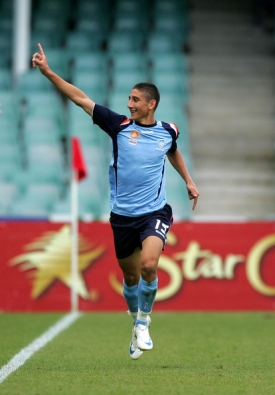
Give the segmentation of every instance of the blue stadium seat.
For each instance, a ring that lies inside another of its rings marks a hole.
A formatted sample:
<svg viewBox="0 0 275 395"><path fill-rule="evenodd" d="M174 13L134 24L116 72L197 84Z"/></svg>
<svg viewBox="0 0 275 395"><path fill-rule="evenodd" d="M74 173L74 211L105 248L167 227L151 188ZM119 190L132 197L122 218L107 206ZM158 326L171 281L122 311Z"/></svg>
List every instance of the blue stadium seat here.
<svg viewBox="0 0 275 395"><path fill-rule="evenodd" d="M12 88L12 80L11 71L7 69L1 68L0 71L0 90L11 90Z"/></svg>
<svg viewBox="0 0 275 395"><path fill-rule="evenodd" d="M26 147L28 164L31 166L35 166L35 164L42 163L46 166L50 163L60 167L64 166L64 155L63 157L62 147L56 144L30 144Z"/></svg>
<svg viewBox="0 0 275 395"><path fill-rule="evenodd" d="M118 72L116 73L114 72L112 76L112 91L114 92L118 92L122 93L124 92L128 95L125 97L128 97L134 85L141 82L147 82L149 78L148 74L146 72L140 71L134 71L128 70L127 72L125 71Z"/></svg>
<svg viewBox="0 0 275 395"><path fill-rule="evenodd" d="M81 0L77 2L76 9L76 19L80 18L85 15L89 17L99 17L104 14L105 18L110 18L110 9L111 9L110 5L110 0Z"/></svg>
<svg viewBox="0 0 275 395"><path fill-rule="evenodd" d="M29 91L24 93L21 98L25 101L25 115L32 115L39 114L39 108L42 108L42 115L43 113L43 108L45 108L45 115L49 109L56 112L56 113L60 113L64 112L64 108L61 97L57 91L52 90L44 92L38 91Z"/></svg>
<svg viewBox="0 0 275 395"><path fill-rule="evenodd" d="M100 51L92 51L94 52L86 53L84 52L79 56L74 59L73 60L73 74L77 74L81 72L98 73L102 73L107 76L108 70L108 61L107 57L104 52Z"/></svg>
<svg viewBox="0 0 275 395"><path fill-rule="evenodd" d="M191 4L190 0L155 0L153 6L153 10L154 14L156 14L160 13L164 16L168 14L171 14L175 16L179 14L186 13L188 13Z"/></svg>
<svg viewBox="0 0 275 395"><path fill-rule="evenodd" d="M13 204L10 210L12 216L17 217L47 217L50 213L54 205L58 198L59 194L59 188L52 184L44 184L30 184L26 189L25 194L13 202Z"/></svg>
<svg viewBox="0 0 275 395"><path fill-rule="evenodd" d="M82 15L76 19L76 25L75 30L79 32L85 33L86 35L92 39L96 39L97 42L101 40L101 45L105 45L108 35L110 31L110 27L111 25L109 17L105 17L107 16L101 11L100 12L92 15L86 14Z"/></svg>
<svg viewBox="0 0 275 395"><path fill-rule="evenodd" d="M47 48L43 46L43 48L45 52L47 57L48 63L53 71L66 80L69 80L71 76L70 73L70 61L69 56L67 52L64 48L55 48L53 47Z"/></svg>
<svg viewBox="0 0 275 395"><path fill-rule="evenodd" d="M178 52L180 53L182 50L182 48L178 41L174 39L174 34L169 34L166 32L152 31L148 37L147 40L147 50L148 56L151 56L151 54L159 53L160 54L166 54L167 58L169 55L169 53Z"/></svg>
<svg viewBox="0 0 275 395"><path fill-rule="evenodd" d="M145 46L144 38L143 34L138 31L129 31L125 32L125 30L116 30L109 34L107 47L109 55L124 52L124 53L136 51L139 52L144 50L144 44Z"/></svg>
<svg viewBox="0 0 275 395"><path fill-rule="evenodd" d="M146 56L141 52L135 52L137 51L133 52L121 53L115 54L114 52L111 56L110 54L110 59L112 63L112 73L122 72L126 72L129 73L129 71L134 72L144 73L144 74L148 72L148 61Z"/></svg>
<svg viewBox="0 0 275 395"><path fill-rule="evenodd" d="M150 74L153 75L159 72L167 72L176 73L189 74L190 69L189 64L185 55L179 52L169 52L169 54L163 53L151 53L149 59L150 64L152 69Z"/></svg>
<svg viewBox="0 0 275 395"><path fill-rule="evenodd" d="M67 34L65 47L67 51L68 55L70 59L74 59L78 56L80 56L83 52L90 53L93 51L98 51L102 50L103 40L102 35L94 35L89 33L85 31L72 31Z"/></svg>
<svg viewBox="0 0 275 395"><path fill-rule="evenodd" d="M105 100L107 94L108 82L108 75L101 71L97 73L95 72L81 72L73 73L72 80L73 84L77 86L78 88L82 90L90 97L98 102L100 100Z"/></svg>
<svg viewBox="0 0 275 395"><path fill-rule="evenodd" d="M17 89L18 93L21 97L24 97L24 95L30 92L41 92L43 95L43 92L53 91L54 87L52 83L44 77L41 74L38 69L30 69L30 70L20 75L18 81L18 85Z"/></svg>
<svg viewBox="0 0 275 395"><path fill-rule="evenodd" d="M145 16L149 14L140 13L131 13L133 14L125 13L118 13L115 18L113 27L114 31L121 31L125 33L123 34L133 33L138 37L143 38L141 39L145 40L145 37L149 30L149 18Z"/></svg>
<svg viewBox="0 0 275 395"><path fill-rule="evenodd" d="M110 92L108 98L108 107L112 110L120 114L126 115L128 116L130 115L129 110L127 107L129 92L130 94L130 90L126 92L116 91L114 91Z"/></svg>
<svg viewBox="0 0 275 395"><path fill-rule="evenodd" d="M10 214L11 208L14 202L18 195L19 194L18 189L16 184L12 182L4 182L0 180L0 192L1 190L0 197L0 215L2 216L6 216Z"/></svg>
<svg viewBox="0 0 275 395"><path fill-rule="evenodd" d="M17 163L20 167L21 161L21 159L20 150L18 145L14 145L13 143L9 144L5 143L7 144L1 144L0 147L0 165L4 163Z"/></svg>
<svg viewBox="0 0 275 395"><path fill-rule="evenodd" d="M63 136L63 131L59 124L54 118L37 116L29 116L24 119L23 132L24 141L27 146L31 144L60 144L61 137Z"/></svg>
<svg viewBox="0 0 275 395"><path fill-rule="evenodd" d="M152 82L157 86L159 90L161 95L170 95L174 94L180 101L184 101L186 102L189 98L189 78L185 74L181 74L170 72L169 73L165 72L161 73L159 72L152 76Z"/></svg>
<svg viewBox="0 0 275 395"><path fill-rule="evenodd" d="M69 18L71 14L72 10L72 5L73 1L71 0L48 0L46 1L42 0L38 0L36 3L34 12L42 15L51 16L55 16L59 18Z"/></svg>
<svg viewBox="0 0 275 395"><path fill-rule="evenodd" d="M60 136L65 136L66 132L65 109L62 103L59 95L54 91L49 92L28 92L24 94L23 98L25 101L25 107L23 117L23 126L27 124L34 130L37 126L37 132L42 129L46 130L45 124L52 122L54 129L59 128L60 132ZM41 118L41 128L39 125L39 121ZM53 134L52 133L49 129L49 134Z"/></svg>
<svg viewBox="0 0 275 395"><path fill-rule="evenodd" d="M166 165L166 180L167 202L172 206L174 221L176 222L186 220L190 220L192 212L192 204L189 200L186 188L185 183L180 176L176 171L171 165L167 158Z"/></svg>
<svg viewBox="0 0 275 395"><path fill-rule="evenodd" d="M6 116L0 115L0 143L3 144L11 144L16 145L18 144L19 132L19 126L16 122L16 120L15 120L8 115Z"/></svg>
<svg viewBox="0 0 275 395"><path fill-rule="evenodd" d="M124 15L128 15L132 16L133 15L137 15L140 17L145 15L146 13L147 0L139 0L138 2L135 0L117 0L115 4L115 7L114 16Z"/></svg>

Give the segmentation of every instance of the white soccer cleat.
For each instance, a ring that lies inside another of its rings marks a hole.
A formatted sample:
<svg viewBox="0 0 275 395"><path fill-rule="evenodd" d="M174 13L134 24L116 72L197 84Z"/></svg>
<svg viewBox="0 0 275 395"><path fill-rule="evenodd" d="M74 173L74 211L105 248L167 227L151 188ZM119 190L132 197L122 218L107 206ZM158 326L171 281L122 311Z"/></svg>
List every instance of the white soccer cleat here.
<svg viewBox="0 0 275 395"><path fill-rule="evenodd" d="M143 351L138 348L137 343L137 338L135 332L135 327L134 325L132 332L132 337L129 348L129 354L131 359L136 360L142 356L143 352Z"/></svg>
<svg viewBox="0 0 275 395"><path fill-rule="evenodd" d="M137 347L142 351L151 350L153 347L153 343L149 333L149 328L151 321L150 317L148 315L147 321L147 325L140 324L136 324L134 328L137 341Z"/></svg>

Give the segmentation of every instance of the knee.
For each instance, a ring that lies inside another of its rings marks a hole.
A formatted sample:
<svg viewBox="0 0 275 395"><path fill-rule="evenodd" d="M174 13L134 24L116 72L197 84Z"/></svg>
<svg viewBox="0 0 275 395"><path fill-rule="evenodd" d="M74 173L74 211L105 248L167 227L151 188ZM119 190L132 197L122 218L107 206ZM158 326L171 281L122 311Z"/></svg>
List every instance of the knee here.
<svg viewBox="0 0 275 395"><path fill-rule="evenodd" d="M125 284L128 286L133 286L138 284L140 276L139 275L135 275L130 273L125 273L124 271L123 275Z"/></svg>
<svg viewBox="0 0 275 395"><path fill-rule="evenodd" d="M145 262L144 262L141 267L141 275L142 279L148 282L151 282L155 280L157 275L157 262L154 261L156 260L149 260Z"/></svg>

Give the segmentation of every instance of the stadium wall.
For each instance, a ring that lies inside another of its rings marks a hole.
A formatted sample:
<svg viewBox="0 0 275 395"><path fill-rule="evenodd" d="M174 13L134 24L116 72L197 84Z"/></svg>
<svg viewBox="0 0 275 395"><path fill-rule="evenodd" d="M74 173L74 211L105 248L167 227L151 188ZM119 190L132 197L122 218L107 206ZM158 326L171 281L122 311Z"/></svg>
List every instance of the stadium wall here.
<svg viewBox="0 0 275 395"><path fill-rule="evenodd" d="M159 289L153 311L251 311L262 310L271 311L275 310L275 224L271 222L225 223L204 223L180 222L173 225L168 237L166 246L159 263ZM1 249L0 266L1 270L0 285L0 311L13 312L70 311L70 294L71 290L70 261L71 246L70 225L66 223L54 223L47 221L0 221L0 245ZM115 258L111 229L109 224L98 222L87 223L81 222L79 226L79 272L77 290L79 297L79 308L83 311L125 311L126 307L122 294L122 277Z"/></svg>

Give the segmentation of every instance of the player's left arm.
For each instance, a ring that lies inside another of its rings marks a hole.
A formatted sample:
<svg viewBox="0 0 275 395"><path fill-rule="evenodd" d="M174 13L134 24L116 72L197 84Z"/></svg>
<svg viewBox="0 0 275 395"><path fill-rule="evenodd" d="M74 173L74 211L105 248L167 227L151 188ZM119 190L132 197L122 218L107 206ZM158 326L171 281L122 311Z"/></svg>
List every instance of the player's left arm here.
<svg viewBox="0 0 275 395"><path fill-rule="evenodd" d="M167 156L171 164L175 169L181 176L186 183L186 187L188 192L188 195L190 200L194 200L192 208L194 210L197 204L198 199L199 195L199 192L195 184L190 175L186 165L182 156L178 148L175 152L171 153L172 152L167 152Z"/></svg>

